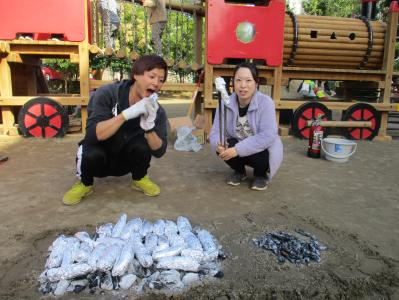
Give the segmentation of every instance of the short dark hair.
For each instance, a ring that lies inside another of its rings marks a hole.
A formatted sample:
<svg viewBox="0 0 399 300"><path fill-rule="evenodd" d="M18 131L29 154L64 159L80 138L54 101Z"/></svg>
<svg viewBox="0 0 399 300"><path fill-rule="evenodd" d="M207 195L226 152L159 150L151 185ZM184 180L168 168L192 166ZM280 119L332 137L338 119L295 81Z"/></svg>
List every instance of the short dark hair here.
<svg viewBox="0 0 399 300"><path fill-rule="evenodd" d="M165 72L165 76L164 81L166 81L167 75L167 65L164 59L161 57L157 55L146 55L139 58L139 59L135 61L132 67L131 74L131 78L134 82L134 75L142 75L147 71L153 70L155 68L163 69Z"/></svg>
<svg viewBox="0 0 399 300"><path fill-rule="evenodd" d="M255 64L248 62L242 62L235 67L233 75L233 81L236 75L236 72L241 68L248 68L250 71L253 77L253 78L258 85L259 81L259 73L257 68Z"/></svg>

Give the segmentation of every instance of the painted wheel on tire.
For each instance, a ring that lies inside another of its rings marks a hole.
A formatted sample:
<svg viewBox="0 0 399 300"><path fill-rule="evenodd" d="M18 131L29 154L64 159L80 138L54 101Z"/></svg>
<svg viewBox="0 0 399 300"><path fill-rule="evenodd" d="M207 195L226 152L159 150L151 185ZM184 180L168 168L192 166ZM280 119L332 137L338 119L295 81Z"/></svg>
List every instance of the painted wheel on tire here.
<svg viewBox="0 0 399 300"><path fill-rule="evenodd" d="M378 133L380 126L381 117L379 112L371 105L366 103L358 103L353 105L347 110L345 112L342 119L345 121L371 121L371 127L359 128L358 127L352 128L343 128L342 130L345 137L349 139L360 140L372 140Z"/></svg>
<svg viewBox="0 0 399 300"><path fill-rule="evenodd" d="M306 102L297 108L294 114L292 122L292 130L294 135L302 139L308 139L310 134L310 127L307 126L307 121L313 120L317 119L319 115L324 115L323 120L331 120L331 112L326 106L319 102Z"/></svg>
<svg viewBox="0 0 399 300"><path fill-rule="evenodd" d="M58 137L62 137L66 134L68 126L68 115L62 106L52 99L43 97L39 97L30 100L24 104L19 113L18 120L19 127L23 136L28 137L40 137L45 138Z"/></svg>

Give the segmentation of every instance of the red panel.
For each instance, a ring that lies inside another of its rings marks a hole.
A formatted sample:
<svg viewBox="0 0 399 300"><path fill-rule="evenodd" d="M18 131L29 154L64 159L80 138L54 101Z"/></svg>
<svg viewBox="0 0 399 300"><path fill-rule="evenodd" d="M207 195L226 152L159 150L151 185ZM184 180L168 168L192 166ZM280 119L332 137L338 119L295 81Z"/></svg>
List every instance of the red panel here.
<svg viewBox="0 0 399 300"><path fill-rule="evenodd" d="M270 0L268 7L231 4L226 3L222 0L208 0L207 27L207 61L211 64L221 64L224 58L242 58L265 59L268 66L279 66L282 62L282 58L284 35L285 0ZM237 26L243 22L247 22L253 24L255 31L255 36L252 41L245 43L238 40L236 33Z"/></svg>
<svg viewBox="0 0 399 300"><path fill-rule="evenodd" d="M361 120L361 116L362 112L361 109L357 109L359 110L355 110L352 114L351 117L355 119L353 120Z"/></svg>
<svg viewBox="0 0 399 300"><path fill-rule="evenodd" d="M31 116L27 114L25 114L24 119L24 126L27 128L32 127L30 126L37 124L36 119Z"/></svg>
<svg viewBox="0 0 399 300"><path fill-rule="evenodd" d="M39 104L37 104L32 106L28 109L28 113L29 112L38 117L41 115L41 105Z"/></svg>
<svg viewBox="0 0 399 300"><path fill-rule="evenodd" d="M37 126L30 130L29 131L30 134L35 137L42 137L42 131L41 127Z"/></svg>
<svg viewBox="0 0 399 300"><path fill-rule="evenodd" d="M61 128L62 122L61 116L59 115L56 116L50 119L49 124L55 126L57 128Z"/></svg>
<svg viewBox="0 0 399 300"><path fill-rule="evenodd" d="M45 130L45 138L49 138L54 137L57 133L57 131L50 127L46 127Z"/></svg>
<svg viewBox="0 0 399 300"><path fill-rule="evenodd" d="M363 119L368 120L366 119L370 119L369 118L374 116L372 112L366 109L364 110L363 111Z"/></svg>
<svg viewBox="0 0 399 300"><path fill-rule="evenodd" d="M315 119L319 117L321 115L325 115L324 111L318 108L316 108L315 111L315 113L313 117ZM322 118L325 119L327 118Z"/></svg>
<svg viewBox="0 0 399 300"><path fill-rule="evenodd" d="M369 121L371 121L371 128L374 130L376 127L376 120L377 119L373 118Z"/></svg>
<svg viewBox="0 0 399 300"><path fill-rule="evenodd" d="M310 120L313 118L313 112L312 108L307 108L309 109L305 109L302 114L302 116L306 117L309 121Z"/></svg>
<svg viewBox="0 0 399 300"><path fill-rule="evenodd" d="M84 3L85 0L15 0L10 1L0 0L0 19L2 24L6 24L6 26L0 26L0 39L7 40L15 39L17 33L28 33L35 34L35 37L47 37L47 34L63 34L66 41L82 41L85 37L85 26Z"/></svg>
<svg viewBox="0 0 399 300"><path fill-rule="evenodd" d="M52 115L58 111L52 106L48 104L44 104L44 115L48 117L48 116Z"/></svg>

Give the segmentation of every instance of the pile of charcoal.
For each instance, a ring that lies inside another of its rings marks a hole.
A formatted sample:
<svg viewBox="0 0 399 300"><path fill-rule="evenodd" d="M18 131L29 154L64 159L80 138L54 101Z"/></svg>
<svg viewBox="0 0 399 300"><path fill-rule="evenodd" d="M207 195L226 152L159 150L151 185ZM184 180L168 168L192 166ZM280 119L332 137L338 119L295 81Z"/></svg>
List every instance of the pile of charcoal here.
<svg viewBox="0 0 399 300"><path fill-rule="evenodd" d="M294 230L300 235L304 237L304 239L300 239L300 238L291 234L284 232L267 233L258 239L253 239L253 242L260 247L273 252L277 257L277 261L282 264L287 260L292 263L295 263L296 265L307 264L311 261L320 262L321 260L320 251L326 250L326 247L317 240L315 236L301 229Z"/></svg>
<svg viewBox="0 0 399 300"><path fill-rule="evenodd" d="M158 289L166 291L178 292L193 284L198 283L207 278L224 276L220 266L220 260L225 257L218 242L207 230L199 228L193 229L188 219L181 216L177 218L177 222L166 220L158 220L154 223L138 218L131 219L127 223L127 217L124 213L115 225L111 223L105 224L98 227L94 236L90 236L88 232L77 232L72 238L61 235L55 240L49 248L49 255L45 265L45 269L39 277L40 286L39 291L46 294L62 295L66 292L79 292L86 290L93 294L102 293L106 290L129 289L138 294L142 293L147 289Z"/></svg>

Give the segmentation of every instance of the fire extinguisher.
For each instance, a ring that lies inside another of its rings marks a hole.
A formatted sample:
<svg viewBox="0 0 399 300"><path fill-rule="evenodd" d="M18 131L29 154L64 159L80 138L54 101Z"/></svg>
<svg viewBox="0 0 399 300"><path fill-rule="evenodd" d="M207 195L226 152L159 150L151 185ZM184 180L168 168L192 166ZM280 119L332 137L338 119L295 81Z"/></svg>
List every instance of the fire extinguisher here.
<svg viewBox="0 0 399 300"><path fill-rule="evenodd" d="M321 154L321 141L323 138L324 130L322 126L320 124L321 120L324 116L320 114L317 119L312 122L310 130L308 147L307 156L313 158L320 158Z"/></svg>

